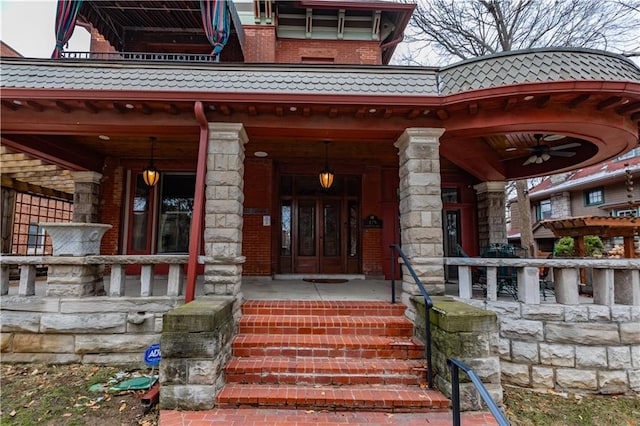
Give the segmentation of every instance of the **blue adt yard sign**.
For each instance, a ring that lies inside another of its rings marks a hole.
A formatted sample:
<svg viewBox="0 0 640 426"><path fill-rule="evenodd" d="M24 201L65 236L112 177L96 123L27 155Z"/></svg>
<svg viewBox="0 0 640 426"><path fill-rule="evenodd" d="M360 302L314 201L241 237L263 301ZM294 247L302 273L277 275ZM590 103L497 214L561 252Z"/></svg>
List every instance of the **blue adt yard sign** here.
<svg viewBox="0 0 640 426"><path fill-rule="evenodd" d="M155 343L150 346L146 349L144 359L146 364L151 367L155 367L159 365L161 360L161 354L160 347L159 343Z"/></svg>

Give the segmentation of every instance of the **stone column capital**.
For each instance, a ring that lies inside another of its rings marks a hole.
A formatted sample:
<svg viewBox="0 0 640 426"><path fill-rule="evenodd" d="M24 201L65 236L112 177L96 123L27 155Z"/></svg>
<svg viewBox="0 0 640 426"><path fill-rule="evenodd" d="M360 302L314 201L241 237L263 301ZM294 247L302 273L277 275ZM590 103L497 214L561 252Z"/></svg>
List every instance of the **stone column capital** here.
<svg viewBox="0 0 640 426"><path fill-rule="evenodd" d="M439 144L439 137L445 132L445 128L407 128L394 144L395 147L402 150L410 143Z"/></svg>
<svg viewBox="0 0 640 426"><path fill-rule="evenodd" d="M92 171L70 171L71 175L75 183L92 183L99 184L101 180L103 175L100 173Z"/></svg>
<svg viewBox="0 0 640 426"><path fill-rule="evenodd" d="M219 140L224 139L235 140L239 140L243 146L249 139L245 130L243 123L208 122L209 134L209 140L214 139Z"/></svg>
<svg viewBox="0 0 640 426"><path fill-rule="evenodd" d="M499 192L504 193L505 189L505 181L491 181L489 182L483 182L479 184L473 186L473 187L477 194L492 192Z"/></svg>

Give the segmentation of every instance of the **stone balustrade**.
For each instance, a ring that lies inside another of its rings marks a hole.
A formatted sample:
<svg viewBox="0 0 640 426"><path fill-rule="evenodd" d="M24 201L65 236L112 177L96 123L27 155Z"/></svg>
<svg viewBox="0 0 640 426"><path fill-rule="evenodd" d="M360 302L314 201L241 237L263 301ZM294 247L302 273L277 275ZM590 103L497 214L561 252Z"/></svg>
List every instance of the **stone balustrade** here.
<svg viewBox="0 0 640 426"><path fill-rule="evenodd" d="M0 256L0 264L2 271L0 295L7 295L9 288L9 270L12 265L18 266L20 270L20 278L18 292L19 296L35 296L36 271L38 267L45 266L49 269L46 296L83 296L92 295L77 289L77 284L73 280L77 277L74 271L78 268L92 267L103 270L105 265L111 265L110 284L107 295L111 297L123 297L125 293L125 282L126 278L125 269L127 265L140 265L140 297L148 297L153 295L154 281L154 268L158 265L168 265L169 269L167 280L166 296L178 296L183 294L183 290L185 278L184 268L188 261L188 255L114 255L110 256L93 255L80 257L72 256ZM96 289L96 293L101 293L100 289ZM50 274L55 268L55 274Z"/></svg>
<svg viewBox="0 0 640 426"><path fill-rule="evenodd" d="M476 286L474 271L482 270L485 278L482 284L484 296L488 302L497 300L498 290L501 284L498 272L503 268L511 268L515 273L517 285L513 287L514 294L520 302L527 304L541 304L541 294L539 268L551 268L553 276L553 285L556 303L567 305L579 305L580 270L592 270L593 304L611 306L616 304L640 306L640 259L594 259L580 258L546 259L538 258L444 258L445 265L458 265L459 295L460 299L472 299L474 286Z"/></svg>

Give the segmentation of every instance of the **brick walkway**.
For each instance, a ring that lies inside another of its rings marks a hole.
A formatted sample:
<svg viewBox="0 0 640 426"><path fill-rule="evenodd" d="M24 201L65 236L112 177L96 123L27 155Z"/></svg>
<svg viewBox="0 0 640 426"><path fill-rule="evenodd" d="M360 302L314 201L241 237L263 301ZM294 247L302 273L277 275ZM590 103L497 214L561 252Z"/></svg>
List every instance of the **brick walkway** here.
<svg viewBox="0 0 640 426"><path fill-rule="evenodd" d="M159 426L198 426L213 425L246 426L266 426L270 425L287 426L323 426L346 425L361 425L374 426L383 425L412 426L419 425L448 426L452 425L452 416L450 412L407 413L362 412L318 412L311 410L239 408L241 409L216 409L196 412L161 410ZM491 414L484 412L462 413L462 426L480 426L497 424Z"/></svg>

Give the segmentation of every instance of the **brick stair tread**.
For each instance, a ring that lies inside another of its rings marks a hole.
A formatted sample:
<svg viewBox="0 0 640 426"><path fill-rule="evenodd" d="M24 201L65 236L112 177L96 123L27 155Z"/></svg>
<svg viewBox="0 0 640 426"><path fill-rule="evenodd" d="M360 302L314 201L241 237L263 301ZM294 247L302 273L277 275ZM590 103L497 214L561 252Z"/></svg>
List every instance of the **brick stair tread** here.
<svg viewBox="0 0 640 426"><path fill-rule="evenodd" d="M368 302L348 301L303 301L271 300L267 301L251 300L245 302L242 306L242 311L244 315L328 315L372 316L403 316L406 307L400 303L393 304L386 302L366 301Z"/></svg>
<svg viewBox="0 0 640 426"><path fill-rule="evenodd" d="M227 367L230 371L251 373L262 372L303 373L316 374L321 373L344 374L360 374L364 373L375 374L409 374L419 371L421 375L425 367L424 361L418 360L341 358L319 357L299 357L295 358L285 357L245 357L231 359Z"/></svg>
<svg viewBox="0 0 640 426"><path fill-rule="evenodd" d="M376 386L346 386L340 387L318 386L227 384L216 396L216 402L222 406L272 406L296 408L320 408L341 410L358 409L362 408L384 410L447 409L450 404L448 399L437 390L423 389L419 387L398 387L386 385Z"/></svg>
<svg viewBox="0 0 640 426"><path fill-rule="evenodd" d="M234 348L241 347L276 347L291 348L295 347L304 348L369 348L373 349L394 347L412 349L423 349L424 345L412 338L400 336L372 336L366 335L362 336L352 335L316 335L294 334L290 335L274 334L275 335L267 334L262 335L250 334L239 334L234 339L232 344Z"/></svg>
<svg viewBox="0 0 640 426"><path fill-rule="evenodd" d="M239 321L240 333L301 334L362 334L366 332L377 335L411 336L413 332L413 324L403 317L393 316L357 316L335 315L331 316L317 315L256 315L244 314Z"/></svg>

